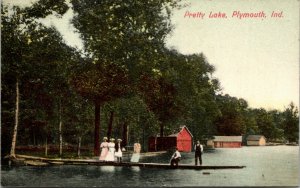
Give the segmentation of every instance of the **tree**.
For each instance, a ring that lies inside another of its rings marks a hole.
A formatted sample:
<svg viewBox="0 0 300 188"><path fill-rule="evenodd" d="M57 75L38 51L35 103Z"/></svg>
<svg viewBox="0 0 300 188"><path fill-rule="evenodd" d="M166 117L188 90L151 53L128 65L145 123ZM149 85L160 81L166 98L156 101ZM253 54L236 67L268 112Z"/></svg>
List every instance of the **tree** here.
<svg viewBox="0 0 300 188"><path fill-rule="evenodd" d="M146 72L151 73L153 65L155 65L160 54L159 52L164 48L164 40L167 35L172 29L170 17L171 15L171 9L179 6L179 1L172 0L152 1L143 2L139 1L124 1L118 0L110 1L106 0L102 1L95 1L73 0L72 2L76 15L73 20L73 24L79 31L84 42L85 49L93 58L102 62L107 62L116 63L125 66L129 71L130 79L136 80L142 72Z"/></svg>
<svg viewBox="0 0 300 188"><path fill-rule="evenodd" d="M165 129L166 129L168 133L173 133L173 130L177 128L178 124L187 124L194 134L198 137L206 136L213 133L213 121L218 112L214 97L215 93L218 89L218 81L210 77L214 70L213 66L209 65L203 54L183 55L174 50L165 49L161 56L163 57L153 70L155 76L147 75L143 75L140 86L139 87L143 97L151 110L155 113L161 123L160 128L160 135L164 135Z"/></svg>
<svg viewBox="0 0 300 188"><path fill-rule="evenodd" d="M169 0L140 2L138 1L130 1L126 2L118 0L112 1L105 0L103 1L95 1L73 0L72 2L76 15L73 19L73 24L78 30L84 42L85 49L88 54L95 62L97 67L102 67L103 71L110 71L109 67L115 67L126 72L127 77L125 81L129 79L133 86L125 89L133 91L140 75L145 72L152 73L152 68L159 58L158 53L164 46L164 39L171 30L170 19L170 8L178 6L178 1ZM95 154L98 154L99 136L99 115L101 103L107 101L104 95L119 97L125 92L113 93L107 92L115 92L110 89L106 89L111 87L110 83L103 82L96 87L88 89L92 93L96 91L96 95L94 95L95 107L95 147L94 145ZM110 80L110 75L101 73L101 80ZM83 76L87 79L91 79L99 83L99 79L92 76ZM100 90L105 90L105 95L99 94ZM122 71L120 77L124 77ZM82 81L80 85L85 85ZM95 96L98 96L96 100Z"/></svg>
<svg viewBox="0 0 300 188"><path fill-rule="evenodd" d="M36 19L43 18L52 13L55 12L59 15L64 14L68 8L64 1L58 0L60 1L40 1L36 3L31 7L23 9L15 6L10 9L8 6L2 4L1 10L2 14L2 22L3 28L1 34L3 39L2 42L2 56L3 70L2 75L8 76L11 80L15 79L16 91L16 100L15 123L12 140L11 155L13 158L15 154L15 147L17 138L17 134L19 122L19 115L20 87L24 89L24 83L27 83L29 75L34 74L39 71L32 71L32 61L36 58L35 53L44 48L37 48L33 47L33 44L46 44L47 35L51 32L45 30L42 26L36 22ZM42 61L50 57L49 61L53 60L54 54L49 56L52 51L47 54L46 49L41 53L37 55L44 58ZM58 44L62 41L56 37L54 41L60 40ZM48 54L47 58L43 55ZM53 44L52 47L56 47ZM44 29L44 31L39 30ZM46 38L44 41L43 38Z"/></svg>
<svg viewBox="0 0 300 188"><path fill-rule="evenodd" d="M128 145L132 144L137 141L141 141L143 146L143 151L145 148L145 141L147 137L153 135L153 133L157 133L158 122L153 112L149 108L142 98L138 95L128 95L128 96L120 98L116 100L109 102L104 106L103 110L106 112L108 122L110 119L110 114L112 110L114 113L114 123L112 129L111 136L117 138L122 138L122 146L124 147Z"/></svg>
<svg viewBox="0 0 300 188"><path fill-rule="evenodd" d="M179 94L178 96L181 102L184 106L184 110L182 110L182 120L185 124L189 125L189 129L193 132L195 138L204 140L209 138L215 135L216 130L215 126L214 121L220 114L216 101L215 97L216 93L220 90L219 81L215 78L212 75L215 70L213 66L208 63L204 54L193 54L189 55L181 55L177 61L176 59L172 61L172 70L176 69L176 72L172 73L175 81L174 85L175 85L177 89Z"/></svg>
<svg viewBox="0 0 300 188"><path fill-rule="evenodd" d="M224 135L228 136L235 135L241 135L245 133L246 132L246 128L245 119L243 115L243 113L246 109L248 105L246 101L242 99L238 99L234 97L230 97L230 96L226 94L225 96L219 95L217 97L217 102L221 111L221 115L216 121L217 128L219 136L220 135Z"/></svg>
<svg viewBox="0 0 300 188"><path fill-rule="evenodd" d="M252 135L259 134L259 130L256 120L256 116L255 109L248 108L245 112L244 116L245 118L246 129L246 133L244 134L248 135Z"/></svg>
<svg viewBox="0 0 300 188"><path fill-rule="evenodd" d="M70 143L77 144L77 156L80 157L81 155L81 145L88 144L92 142L93 140L90 135L93 133L93 126L92 126L94 121L93 110L94 112L93 106L90 101L82 97L75 92L71 92L68 97L69 100L65 100L65 108L64 112L65 118L64 117L65 123L65 127L67 127L64 132L65 132L64 136L65 140L69 142Z"/></svg>
<svg viewBox="0 0 300 188"><path fill-rule="evenodd" d="M3 73L11 77L11 79L14 79L15 87L15 123L13 132L11 149L10 154L13 158L15 155L15 147L16 143L17 133L19 122L19 97L20 99L19 92L19 80L22 74L22 66L24 66L22 57L22 53L27 49L24 48L27 43L26 36L23 32L19 27L20 23L22 22L21 17L19 13L20 9L16 7L13 7L13 11L15 12L12 16L8 16L8 7L2 4L1 9L2 16L2 20L3 28L1 34L3 39L2 42L2 52L1 61L5 63L2 69Z"/></svg>
<svg viewBox="0 0 300 188"><path fill-rule="evenodd" d="M272 139L274 140L272 141L283 141L284 139L284 129L282 128L283 118L283 113L277 110L269 110L268 113L271 117L273 121L274 127L272 131L271 138Z"/></svg>
<svg viewBox="0 0 300 188"><path fill-rule="evenodd" d="M298 110L293 103L290 103L283 113L284 120L282 122L284 130L284 135L286 139L290 142L298 142L299 140L299 119Z"/></svg>
<svg viewBox="0 0 300 188"><path fill-rule="evenodd" d="M99 143L100 121L100 110L104 103L112 100L124 95L128 92L129 83L127 71L115 64L110 63L106 65L105 64L89 62L85 62L82 66L76 68L70 81L74 88L78 93L84 97L93 101L95 108L95 114L94 151L94 155L99 155L99 149L100 145Z"/></svg>
<svg viewBox="0 0 300 188"><path fill-rule="evenodd" d="M175 87L171 84L173 83L168 83L165 79L159 76L158 78L153 77L155 78L148 76L150 75L143 75L141 79L141 84L139 84L139 88L141 92L142 97L145 101L149 108L157 117L160 123L160 136L164 136L164 127L167 122L171 119L176 117L176 115L179 116L180 112L179 108L176 104L175 97L176 99L176 92Z"/></svg>
<svg viewBox="0 0 300 188"><path fill-rule="evenodd" d="M268 141L273 139L273 133L275 129L275 126L272 115L265 110L266 109L261 108L260 109L256 109L256 120L259 130L259 134L260 134L264 135L267 139Z"/></svg>

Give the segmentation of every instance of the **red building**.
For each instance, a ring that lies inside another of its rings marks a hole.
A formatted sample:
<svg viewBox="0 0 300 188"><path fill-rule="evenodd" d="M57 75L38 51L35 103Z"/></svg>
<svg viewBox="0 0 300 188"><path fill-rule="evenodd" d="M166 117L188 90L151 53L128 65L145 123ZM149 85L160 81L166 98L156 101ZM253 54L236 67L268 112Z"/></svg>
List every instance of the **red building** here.
<svg viewBox="0 0 300 188"><path fill-rule="evenodd" d="M241 147L242 143L242 136L214 136L214 139L208 141L207 145L211 145L211 143L214 148L237 148Z"/></svg>
<svg viewBox="0 0 300 188"><path fill-rule="evenodd" d="M186 126L181 126L179 132L169 135L170 136L160 137L149 137L148 144L148 151L163 151L176 148L177 147L179 151L184 152L191 152L192 150L192 145L193 137L192 135Z"/></svg>

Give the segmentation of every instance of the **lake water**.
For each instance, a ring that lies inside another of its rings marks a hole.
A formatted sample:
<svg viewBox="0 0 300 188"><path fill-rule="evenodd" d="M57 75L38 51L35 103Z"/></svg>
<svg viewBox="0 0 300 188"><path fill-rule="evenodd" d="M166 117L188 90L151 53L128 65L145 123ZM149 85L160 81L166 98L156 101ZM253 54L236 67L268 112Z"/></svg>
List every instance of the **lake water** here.
<svg viewBox="0 0 300 188"><path fill-rule="evenodd" d="M230 149L228 148L220 148L210 151L206 151L203 155L203 165L243 165L247 168L239 169L213 170L194 170L164 169L129 167L97 166L73 165L42 167L23 166L17 167L2 166L1 173L1 186L19 186L42 187L160 187L164 186L168 187L197 186L292 186L294 187L299 186L299 146L266 146L264 147L246 147ZM140 162L153 162L168 163L172 153L166 153L159 156L142 157ZM182 153L182 157L181 164L194 164L194 153Z"/></svg>

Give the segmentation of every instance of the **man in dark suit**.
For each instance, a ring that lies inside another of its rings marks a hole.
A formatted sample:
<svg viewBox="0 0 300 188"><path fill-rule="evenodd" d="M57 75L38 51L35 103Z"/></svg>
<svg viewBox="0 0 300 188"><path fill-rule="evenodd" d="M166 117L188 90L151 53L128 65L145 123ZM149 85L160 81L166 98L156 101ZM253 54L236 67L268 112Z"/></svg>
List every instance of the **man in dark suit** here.
<svg viewBox="0 0 300 188"><path fill-rule="evenodd" d="M202 158L203 146L201 145L199 140L198 140L194 148L195 152L195 164L197 167L198 163L198 158L201 166L202 164Z"/></svg>

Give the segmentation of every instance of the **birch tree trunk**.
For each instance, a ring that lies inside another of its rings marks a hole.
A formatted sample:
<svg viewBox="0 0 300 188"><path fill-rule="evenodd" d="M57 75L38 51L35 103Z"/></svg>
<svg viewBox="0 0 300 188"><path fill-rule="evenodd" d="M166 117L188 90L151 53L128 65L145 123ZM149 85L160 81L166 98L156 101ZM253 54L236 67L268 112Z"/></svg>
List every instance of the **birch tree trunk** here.
<svg viewBox="0 0 300 188"><path fill-rule="evenodd" d="M61 101L60 99L59 110L59 142L60 140L59 147L59 154L61 158L62 155L62 141L63 143L62 136L62 108Z"/></svg>
<svg viewBox="0 0 300 188"><path fill-rule="evenodd" d="M16 103L15 116L15 124L13 133L11 149L10 153L11 157L15 157L15 149L17 136L17 132L19 121L18 123L19 117L19 81L17 77L16 84L16 101L15 105Z"/></svg>
<svg viewBox="0 0 300 188"><path fill-rule="evenodd" d="M77 152L79 158L81 154L81 152L80 154L81 144L81 137L79 137L78 140L78 151Z"/></svg>
<svg viewBox="0 0 300 188"><path fill-rule="evenodd" d="M47 137L46 137L45 150L45 155L47 158L48 150Z"/></svg>

